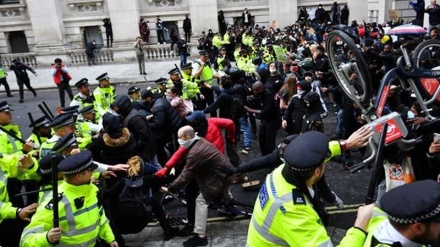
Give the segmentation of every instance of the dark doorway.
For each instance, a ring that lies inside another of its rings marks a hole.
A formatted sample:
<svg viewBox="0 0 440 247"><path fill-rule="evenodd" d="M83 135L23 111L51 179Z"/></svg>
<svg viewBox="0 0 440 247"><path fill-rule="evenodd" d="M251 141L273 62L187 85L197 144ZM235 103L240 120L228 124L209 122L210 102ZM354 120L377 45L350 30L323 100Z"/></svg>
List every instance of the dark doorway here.
<svg viewBox="0 0 440 247"><path fill-rule="evenodd" d="M10 53L25 53L29 52L29 49L25 33L23 32L25 31L14 31L8 33L8 39L10 47Z"/></svg>
<svg viewBox="0 0 440 247"><path fill-rule="evenodd" d="M103 43L103 39L101 31L99 27L100 26L89 26L84 28L84 39L85 43L84 44L84 49L86 46L86 44L94 40L98 49L102 48L104 46Z"/></svg>
<svg viewBox="0 0 440 247"><path fill-rule="evenodd" d="M164 23L163 21L164 30L164 34L165 40L167 43L171 43L170 32L171 34L171 29L174 29L177 33L178 37L179 35L179 29L176 21L165 21Z"/></svg>

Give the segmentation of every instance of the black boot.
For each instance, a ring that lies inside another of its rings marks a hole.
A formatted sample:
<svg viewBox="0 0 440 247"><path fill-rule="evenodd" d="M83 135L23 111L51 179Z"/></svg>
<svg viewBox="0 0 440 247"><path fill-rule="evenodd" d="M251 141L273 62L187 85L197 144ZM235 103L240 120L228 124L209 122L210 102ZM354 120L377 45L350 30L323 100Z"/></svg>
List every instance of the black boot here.
<svg viewBox="0 0 440 247"><path fill-rule="evenodd" d="M194 225L192 224L186 224L185 227L178 231L177 236L182 237L190 236L194 234L193 232L194 228Z"/></svg>
<svg viewBox="0 0 440 247"><path fill-rule="evenodd" d="M167 241L171 239L178 234L179 230L179 228L174 226L171 226L168 221L163 229L164 231L164 240Z"/></svg>

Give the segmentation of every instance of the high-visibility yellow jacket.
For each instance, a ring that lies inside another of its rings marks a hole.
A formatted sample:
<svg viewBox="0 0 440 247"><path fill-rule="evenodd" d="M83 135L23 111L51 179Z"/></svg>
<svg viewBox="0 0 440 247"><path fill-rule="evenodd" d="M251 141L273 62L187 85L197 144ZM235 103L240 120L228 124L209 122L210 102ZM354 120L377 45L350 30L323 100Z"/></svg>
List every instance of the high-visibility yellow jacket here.
<svg viewBox="0 0 440 247"><path fill-rule="evenodd" d="M252 218L249 226L247 242L248 247L290 246L294 247L313 246L333 246L324 226L319 216L313 208L312 203L293 185L287 182L282 175L283 164L267 176L265 184L261 188L255 204ZM364 232L356 228L350 228L339 246L348 246L352 247L363 246L366 236Z"/></svg>
<svg viewBox="0 0 440 247"><path fill-rule="evenodd" d="M106 112L110 105L114 100L116 96L116 92L114 87L112 86L107 87L109 88L104 88L98 87L93 91L93 95L95 99L96 109L99 114L99 116L103 116Z"/></svg>
<svg viewBox="0 0 440 247"><path fill-rule="evenodd" d="M0 159L0 223L5 219L12 219L16 218L16 214L17 208L13 207L9 200L9 196L7 190L7 182L8 178L16 178L20 176L20 175L24 176L31 173L35 173L38 167L37 162L34 158L34 165L29 169L19 169L18 166L19 156L15 155L1 154Z"/></svg>
<svg viewBox="0 0 440 247"><path fill-rule="evenodd" d="M97 239L102 238L106 243L110 243L115 240L107 218L102 207L98 203L97 193L98 189L95 185L91 184L76 186L63 181L59 186L58 190L61 198L58 203L59 207L59 225L62 230L60 242L57 246L72 246L91 247L95 246ZM52 246L48 242L46 237L47 233L53 226L53 213L51 199L48 199L39 206L29 225L24 230L21 237L20 246L24 247L43 246ZM77 203L82 200L84 203Z"/></svg>

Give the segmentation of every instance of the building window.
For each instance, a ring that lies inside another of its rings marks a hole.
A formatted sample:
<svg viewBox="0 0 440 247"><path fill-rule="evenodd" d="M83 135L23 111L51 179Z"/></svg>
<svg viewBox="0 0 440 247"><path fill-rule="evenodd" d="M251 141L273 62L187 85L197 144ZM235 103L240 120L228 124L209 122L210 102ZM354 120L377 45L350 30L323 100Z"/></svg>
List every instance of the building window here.
<svg viewBox="0 0 440 247"><path fill-rule="evenodd" d="M102 38L102 33L99 26L86 26L88 27L84 27L84 48L86 47L87 43L94 41L95 41L96 45L98 49L102 48L104 45L103 36Z"/></svg>
<svg viewBox="0 0 440 247"><path fill-rule="evenodd" d="M5 4L19 4L20 2L20 0L0 0L0 5Z"/></svg>
<svg viewBox="0 0 440 247"><path fill-rule="evenodd" d="M175 6L175 0L156 0L155 3L155 7L170 7Z"/></svg>
<svg viewBox="0 0 440 247"><path fill-rule="evenodd" d="M26 36L24 32L25 31L15 31L7 33L6 34L10 50L10 53L25 53L29 52L29 49Z"/></svg>

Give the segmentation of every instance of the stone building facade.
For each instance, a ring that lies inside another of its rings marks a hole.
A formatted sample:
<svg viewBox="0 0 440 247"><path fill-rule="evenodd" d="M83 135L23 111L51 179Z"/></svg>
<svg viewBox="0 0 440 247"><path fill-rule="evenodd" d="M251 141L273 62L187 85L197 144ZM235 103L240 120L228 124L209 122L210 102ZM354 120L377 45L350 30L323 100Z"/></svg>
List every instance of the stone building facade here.
<svg viewBox="0 0 440 247"><path fill-rule="evenodd" d="M86 43L94 39L98 45L102 62L125 61L134 59L132 48L135 37L139 35L138 22L141 17L149 21L151 43L156 43L155 17L159 14L167 29L176 28L182 33L182 25L185 14L189 14L192 21L193 31L193 40L197 39L201 32L209 29L218 30L217 17L218 10L223 10L227 23L231 25L240 20L243 9L247 8L254 18L254 23L266 26L275 19L280 27L294 23L297 18L298 9L302 7L314 8L321 3L327 11L334 1L289 0L115 0L0 0L0 46L1 62L7 64L11 57L17 56L22 57L30 63L41 64L51 64L55 56L68 61L82 63ZM407 0L345 0L337 2L342 6L347 4L350 10L350 20L385 22L388 18L388 9L398 8L400 16L408 20L415 16L414 11L410 10ZM112 48L106 48L105 43L105 29L102 22L103 18L111 18L113 26L114 42ZM171 57L168 45L152 45L148 48L152 50L149 58L156 59ZM165 32L165 38L168 39L169 32Z"/></svg>

